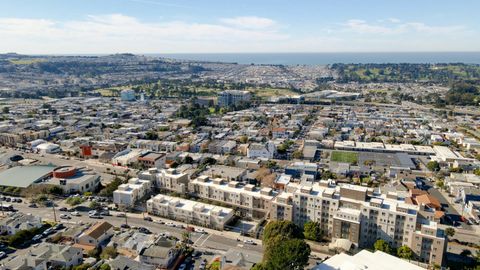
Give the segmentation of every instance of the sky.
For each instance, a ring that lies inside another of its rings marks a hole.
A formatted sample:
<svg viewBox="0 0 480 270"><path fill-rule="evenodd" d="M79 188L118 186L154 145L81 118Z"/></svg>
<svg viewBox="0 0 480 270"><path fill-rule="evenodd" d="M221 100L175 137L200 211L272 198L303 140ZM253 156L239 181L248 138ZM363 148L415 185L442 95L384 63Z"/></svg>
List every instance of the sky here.
<svg viewBox="0 0 480 270"><path fill-rule="evenodd" d="M274 0L0 0L0 53L13 52L28 54L91 54L128 53L232 53L273 52L409 52L480 51L480 1L468 0Z"/></svg>

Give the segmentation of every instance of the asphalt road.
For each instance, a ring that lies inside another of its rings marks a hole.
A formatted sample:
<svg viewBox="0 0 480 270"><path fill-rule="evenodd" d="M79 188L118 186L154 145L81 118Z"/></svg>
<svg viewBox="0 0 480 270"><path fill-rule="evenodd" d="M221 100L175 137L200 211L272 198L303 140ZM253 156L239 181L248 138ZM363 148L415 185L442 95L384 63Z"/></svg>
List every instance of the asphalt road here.
<svg viewBox="0 0 480 270"><path fill-rule="evenodd" d="M225 232L209 230L207 228L208 234L192 233L191 238L194 247L200 250L207 250L219 253L223 253L232 248L239 248L249 254L258 256L262 256L263 249L259 240L244 237L232 232ZM129 226L143 227L147 228L152 232L158 234L167 232L180 239L185 229L175 227L171 227L163 224L143 220L142 216L137 214L133 216L129 214L127 218L113 216L104 216L103 219L95 219L89 218L87 212L80 212L82 216L78 217L72 216L67 212L61 212L56 209L56 215L57 221L61 221L67 225L69 224L73 225L83 223L94 223L102 220L107 221L113 225L119 227L126 222ZM46 220L54 220L54 213L52 208L41 207L37 208L29 208L27 204L23 203L12 203L16 209L24 213L31 213L40 216ZM161 220L165 222L172 222L176 224L181 224L187 227L187 224L151 216L154 221ZM246 244L242 243L244 239L250 239L259 244L256 245ZM68 214L72 219L64 220L59 218L61 214ZM237 242L237 238L241 240Z"/></svg>

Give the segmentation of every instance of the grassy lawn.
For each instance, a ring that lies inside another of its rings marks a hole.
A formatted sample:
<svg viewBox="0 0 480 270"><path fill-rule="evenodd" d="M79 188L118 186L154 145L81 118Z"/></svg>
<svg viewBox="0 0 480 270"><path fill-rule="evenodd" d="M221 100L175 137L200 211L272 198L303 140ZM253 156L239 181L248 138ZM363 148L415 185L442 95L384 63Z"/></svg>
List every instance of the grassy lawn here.
<svg viewBox="0 0 480 270"><path fill-rule="evenodd" d="M355 164L358 162L358 153L354 152L334 151L333 150L331 157L331 161L338 162L342 162L346 163Z"/></svg>
<svg viewBox="0 0 480 270"><path fill-rule="evenodd" d="M44 62L45 60L46 59L38 58L32 58L30 59L20 59L10 60L11 63L18 65L27 65L40 62Z"/></svg>
<svg viewBox="0 0 480 270"><path fill-rule="evenodd" d="M250 88L252 87L245 89L249 91L250 91L256 95L257 96L263 98L267 98L275 96L294 95L298 95L298 94L288 89L282 88L273 88L267 87L263 88Z"/></svg>

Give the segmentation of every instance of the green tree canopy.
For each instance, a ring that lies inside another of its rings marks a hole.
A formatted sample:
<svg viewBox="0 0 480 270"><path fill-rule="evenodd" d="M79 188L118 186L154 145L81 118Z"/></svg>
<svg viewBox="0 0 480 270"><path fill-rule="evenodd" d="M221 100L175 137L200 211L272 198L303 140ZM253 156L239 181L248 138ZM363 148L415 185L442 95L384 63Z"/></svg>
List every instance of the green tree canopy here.
<svg viewBox="0 0 480 270"><path fill-rule="evenodd" d="M308 265L308 261L311 250L309 245L305 241L301 239L287 239L281 236L277 236L269 241L273 241L265 251L263 266L268 270L281 269L304 269L305 266Z"/></svg>
<svg viewBox="0 0 480 270"><path fill-rule="evenodd" d="M453 237L455 233L455 230L451 227L447 228L445 230L446 235L450 237Z"/></svg>
<svg viewBox="0 0 480 270"><path fill-rule="evenodd" d="M410 247L403 245L397 251L397 256L404 259L409 259L409 260L413 258L413 252Z"/></svg>
<svg viewBox="0 0 480 270"><path fill-rule="evenodd" d="M304 235L305 239L311 240L314 241L320 241L322 238L322 231L319 223L317 222L308 221L308 222L304 224Z"/></svg>
<svg viewBox="0 0 480 270"><path fill-rule="evenodd" d="M101 258L104 259L109 259L114 258L118 255L117 251L114 247L110 246L108 246L103 249L100 255Z"/></svg>
<svg viewBox="0 0 480 270"><path fill-rule="evenodd" d="M427 166L427 168L431 171L438 171L440 170L440 166L438 162L436 161L431 161L429 162L428 162L426 166Z"/></svg>
<svg viewBox="0 0 480 270"><path fill-rule="evenodd" d="M100 266L100 270L111 270L111 267L107 264L105 263Z"/></svg>
<svg viewBox="0 0 480 270"><path fill-rule="evenodd" d="M377 250L385 252L390 254L392 251L392 250L388 243L381 239L378 239L374 244L374 249Z"/></svg>
<svg viewBox="0 0 480 270"><path fill-rule="evenodd" d="M292 222L290 221L270 221L266 226L264 230L263 237L263 244L267 244L270 239L272 239L277 236L281 236L287 239L298 238L303 239L303 234L300 228Z"/></svg>

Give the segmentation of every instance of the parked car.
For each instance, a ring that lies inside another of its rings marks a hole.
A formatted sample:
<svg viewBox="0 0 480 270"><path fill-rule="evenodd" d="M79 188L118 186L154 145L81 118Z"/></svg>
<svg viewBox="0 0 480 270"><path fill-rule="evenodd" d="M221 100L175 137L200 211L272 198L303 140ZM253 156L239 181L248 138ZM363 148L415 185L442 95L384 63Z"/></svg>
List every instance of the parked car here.
<svg viewBox="0 0 480 270"><path fill-rule="evenodd" d="M197 227L196 232L203 234L209 234L202 228L198 228Z"/></svg>
<svg viewBox="0 0 480 270"><path fill-rule="evenodd" d="M61 214L60 217L62 219L71 219L71 216L67 214Z"/></svg>
<svg viewBox="0 0 480 270"><path fill-rule="evenodd" d="M55 230L59 230L64 228L65 226L61 223L56 224L53 228Z"/></svg>
<svg viewBox="0 0 480 270"><path fill-rule="evenodd" d="M43 236L47 236L53 233L54 231L54 229L53 228L49 228L45 230L42 234Z"/></svg>
<svg viewBox="0 0 480 270"><path fill-rule="evenodd" d="M253 240L247 239L248 240L244 240L244 242L245 244L256 245L256 244Z"/></svg>
<svg viewBox="0 0 480 270"><path fill-rule="evenodd" d="M121 226L120 227L125 229L129 229L131 227L127 224L121 224Z"/></svg>
<svg viewBox="0 0 480 270"><path fill-rule="evenodd" d="M143 220L152 222L153 220L151 217L147 216L146 215L143 219Z"/></svg>
<svg viewBox="0 0 480 270"><path fill-rule="evenodd" d="M0 259L2 259L8 256L7 255L5 252L1 251L0 254Z"/></svg>
<svg viewBox="0 0 480 270"><path fill-rule="evenodd" d="M110 216L110 212L107 210L103 210L99 212L100 215L105 216Z"/></svg>
<svg viewBox="0 0 480 270"><path fill-rule="evenodd" d="M118 213L117 212L116 217L124 217L127 215L124 213Z"/></svg>
<svg viewBox="0 0 480 270"><path fill-rule="evenodd" d="M151 234L151 231L144 227L141 227L137 230L139 230L139 232L146 234Z"/></svg>
<svg viewBox="0 0 480 270"><path fill-rule="evenodd" d="M65 207L61 207L60 209L59 207L59 211L65 212L69 210Z"/></svg>
<svg viewBox="0 0 480 270"><path fill-rule="evenodd" d="M200 258L202 256L202 252L197 250L195 250L192 254L193 257L196 258Z"/></svg>
<svg viewBox="0 0 480 270"><path fill-rule="evenodd" d="M89 217L95 219L102 219L103 217L97 214L90 214Z"/></svg>
<svg viewBox="0 0 480 270"><path fill-rule="evenodd" d="M37 208L37 205L34 203L32 203L28 205L28 207L33 208Z"/></svg>
<svg viewBox="0 0 480 270"><path fill-rule="evenodd" d="M82 215L77 211L75 211L71 212L72 217L73 216L77 216L77 217Z"/></svg>
<svg viewBox="0 0 480 270"><path fill-rule="evenodd" d="M182 263L178 269L179 270L185 270L186 268L186 264L184 263L183 265Z"/></svg>
<svg viewBox="0 0 480 270"><path fill-rule="evenodd" d="M32 239L33 242L36 242L41 240L43 236L44 235L39 234L37 235L35 235Z"/></svg>

